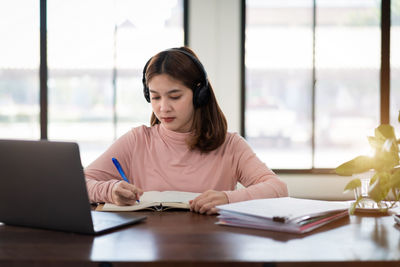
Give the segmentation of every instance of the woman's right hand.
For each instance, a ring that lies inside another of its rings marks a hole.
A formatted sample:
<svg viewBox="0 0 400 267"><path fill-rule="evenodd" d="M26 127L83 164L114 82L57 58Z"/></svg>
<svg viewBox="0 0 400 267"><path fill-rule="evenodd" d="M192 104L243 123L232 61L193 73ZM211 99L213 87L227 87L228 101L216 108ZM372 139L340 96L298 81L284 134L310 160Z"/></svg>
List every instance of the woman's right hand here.
<svg viewBox="0 0 400 267"><path fill-rule="evenodd" d="M113 203L120 206L125 205L131 205L135 204L136 200L139 200L139 197L143 194L143 190L135 186L124 181L120 181L114 185L112 191L112 195Z"/></svg>

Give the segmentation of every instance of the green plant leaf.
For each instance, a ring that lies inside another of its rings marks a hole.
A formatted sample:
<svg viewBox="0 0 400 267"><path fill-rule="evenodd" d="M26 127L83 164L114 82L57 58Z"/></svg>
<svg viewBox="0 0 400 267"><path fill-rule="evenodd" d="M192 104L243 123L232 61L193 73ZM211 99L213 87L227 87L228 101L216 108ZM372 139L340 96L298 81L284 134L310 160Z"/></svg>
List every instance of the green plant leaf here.
<svg viewBox="0 0 400 267"><path fill-rule="evenodd" d="M375 137L380 138L387 139L391 139L395 138L394 128L389 124L382 124L376 128L375 131Z"/></svg>
<svg viewBox="0 0 400 267"><path fill-rule="evenodd" d="M399 164L399 154L391 151L389 152L381 150L382 151L376 151L374 158L373 167L376 171L380 172L383 171L383 172L391 170L391 169Z"/></svg>
<svg viewBox="0 0 400 267"><path fill-rule="evenodd" d="M397 143L395 134L394 129L390 124L382 124L375 129L375 137L369 137L368 139L371 146L375 149L374 162L374 169L378 171L388 171L399 164L399 148Z"/></svg>
<svg viewBox="0 0 400 267"><path fill-rule="evenodd" d="M373 158L366 156L359 156L349 161L342 164L335 169L335 172L339 175L346 176L350 176L354 174L359 173L365 172L373 168L374 167Z"/></svg>
<svg viewBox="0 0 400 267"><path fill-rule="evenodd" d="M380 173L378 177L374 183L370 186L369 195L369 197L378 203L386 198L389 192L390 188L390 175L387 173Z"/></svg>
<svg viewBox="0 0 400 267"><path fill-rule="evenodd" d="M360 179L357 178L352 180L348 183L347 184L344 189L344 192L349 192L347 191L353 190L361 186L361 182Z"/></svg>
<svg viewBox="0 0 400 267"><path fill-rule="evenodd" d="M390 183L392 175L389 173L386 172L384 173L379 174L379 181L380 185L383 189L387 191L387 193L385 194L387 194L390 188Z"/></svg>
<svg viewBox="0 0 400 267"><path fill-rule="evenodd" d="M386 139L385 142L384 142L381 150L384 152L391 152L395 153L399 151L396 150L398 150L397 143L395 139Z"/></svg>
<svg viewBox="0 0 400 267"><path fill-rule="evenodd" d="M375 202L379 202L383 200L385 197L382 189L380 188L379 183L380 182L377 182L373 184L370 189L369 195Z"/></svg>
<svg viewBox="0 0 400 267"><path fill-rule="evenodd" d="M399 123L400 121L400 112L399 110L398 121Z"/></svg>
<svg viewBox="0 0 400 267"><path fill-rule="evenodd" d="M373 136L368 136L368 140L371 147L376 150L381 150L383 145L385 141L386 140L382 138L378 138Z"/></svg>
<svg viewBox="0 0 400 267"><path fill-rule="evenodd" d="M391 178L390 187L394 189L395 188L396 188L400 189L400 169L397 169L391 176Z"/></svg>
<svg viewBox="0 0 400 267"><path fill-rule="evenodd" d="M379 173L375 173L371 179L370 180L369 186L370 186L375 183L375 182L379 176Z"/></svg>

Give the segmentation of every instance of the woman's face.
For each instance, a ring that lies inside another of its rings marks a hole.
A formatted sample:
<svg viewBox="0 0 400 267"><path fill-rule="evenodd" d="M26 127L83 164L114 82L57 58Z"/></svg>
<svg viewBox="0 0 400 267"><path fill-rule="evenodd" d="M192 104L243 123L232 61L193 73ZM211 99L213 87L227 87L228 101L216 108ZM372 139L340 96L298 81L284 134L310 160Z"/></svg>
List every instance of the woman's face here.
<svg viewBox="0 0 400 267"><path fill-rule="evenodd" d="M194 113L193 98L193 94L192 90L184 85L179 81L166 74L161 74L153 77L148 83L152 108L153 112L161 123L169 130L177 132L189 132L191 129Z"/></svg>

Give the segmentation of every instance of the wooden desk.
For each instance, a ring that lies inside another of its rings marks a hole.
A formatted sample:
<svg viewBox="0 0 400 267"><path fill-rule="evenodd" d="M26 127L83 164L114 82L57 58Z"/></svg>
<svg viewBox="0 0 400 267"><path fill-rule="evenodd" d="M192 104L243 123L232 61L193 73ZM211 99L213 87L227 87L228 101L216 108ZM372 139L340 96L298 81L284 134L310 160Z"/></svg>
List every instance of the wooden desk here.
<svg viewBox="0 0 400 267"><path fill-rule="evenodd" d="M0 225L0 266L14 265L59 266L123 266L133 263L137 266L225 266L341 266L400 266L400 232L391 216L379 217L367 217L353 216L334 222L306 235L298 235L215 225L216 217L176 211L178 212L139 212L148 216L146 222L95 237L61 232Z"/></svg>

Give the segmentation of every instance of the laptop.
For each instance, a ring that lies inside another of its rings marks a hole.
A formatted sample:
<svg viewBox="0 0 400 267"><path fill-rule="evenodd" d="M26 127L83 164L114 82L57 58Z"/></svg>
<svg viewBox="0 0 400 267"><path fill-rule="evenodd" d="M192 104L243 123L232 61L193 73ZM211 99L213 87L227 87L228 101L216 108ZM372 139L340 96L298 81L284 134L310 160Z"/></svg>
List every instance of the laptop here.
<svg viewBox="0 0 400 267"><path fill-rule="evenodd" d="M0 140L0 222L11 225L32 227L88 234L99 234L120 227L140 222L147 217L131 213L104 212L92 211L88 196L83 170L81 163L78 144L71 142L37 141L9 140Z"/></svg>

